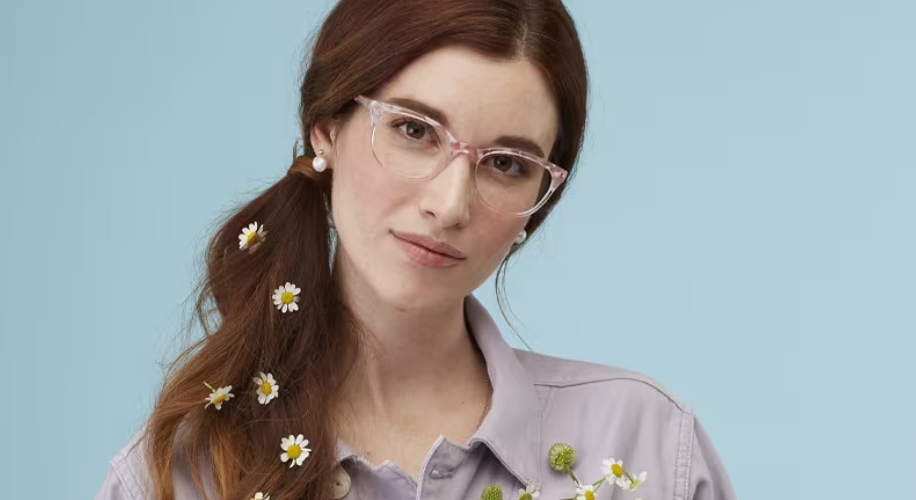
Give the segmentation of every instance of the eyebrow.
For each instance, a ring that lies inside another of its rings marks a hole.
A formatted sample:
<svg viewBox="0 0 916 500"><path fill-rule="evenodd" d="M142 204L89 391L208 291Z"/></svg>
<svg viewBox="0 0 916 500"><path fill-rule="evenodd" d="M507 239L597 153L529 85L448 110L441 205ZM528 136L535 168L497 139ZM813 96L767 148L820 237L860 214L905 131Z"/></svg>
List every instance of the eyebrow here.
<svg viewBox="0 0 916 500"><path fill-rule="evenodd" d="M404 107L427 116L431 118L445 127L448 127L448 121L445 113L438 109L415 99L399 97L394 97L387 99L389 103ZM541 158L545 158L545 154L541 148L537 143L530 139L522 136L514 135L504 135L497 138L493 143L498 146L517 149L526 151Z"/></svg>

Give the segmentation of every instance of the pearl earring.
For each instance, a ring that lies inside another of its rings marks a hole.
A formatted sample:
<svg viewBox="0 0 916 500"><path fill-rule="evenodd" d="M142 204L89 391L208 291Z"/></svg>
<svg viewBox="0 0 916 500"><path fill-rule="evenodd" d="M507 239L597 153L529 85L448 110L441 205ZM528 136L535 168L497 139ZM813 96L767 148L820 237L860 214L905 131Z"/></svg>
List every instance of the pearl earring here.
<svg viewBox="0 0 916 500"><path fill-rule="evenodd" d="M521 244L526 240L527 236L527 232L523 229L518 235L515 239L513 243L516 245L520 245Z"/></svg>
<svg viewBox="0 0 916 500"><path fill-rule="evenodd" d="M323 172L327 167L327 160L323 156L323 150L319 150L316 157L313 159L312 163L313 169L317 172Z"/></svg>

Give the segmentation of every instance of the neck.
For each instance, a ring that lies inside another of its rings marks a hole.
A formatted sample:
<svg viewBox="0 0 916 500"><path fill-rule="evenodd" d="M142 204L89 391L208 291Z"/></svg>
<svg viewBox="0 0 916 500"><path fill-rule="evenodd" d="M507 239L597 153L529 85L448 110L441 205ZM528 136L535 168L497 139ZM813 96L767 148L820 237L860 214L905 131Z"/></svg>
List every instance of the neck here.
<svg viewBox="0 0 916 500"><path fill-rule="evenodd" d="M440 412L454 412L457 406L479 406L490 393L485 364L465 323L463 296L439 303L416 306L416 300L398 304L384 299L365 283L353 277L342 261L340 283L344 298L361 330L359 355L355 366L344 385L341 400L346 406L345 414L358 413L361 417L389 423L411 421L423 415L430 419Z"/></svg>

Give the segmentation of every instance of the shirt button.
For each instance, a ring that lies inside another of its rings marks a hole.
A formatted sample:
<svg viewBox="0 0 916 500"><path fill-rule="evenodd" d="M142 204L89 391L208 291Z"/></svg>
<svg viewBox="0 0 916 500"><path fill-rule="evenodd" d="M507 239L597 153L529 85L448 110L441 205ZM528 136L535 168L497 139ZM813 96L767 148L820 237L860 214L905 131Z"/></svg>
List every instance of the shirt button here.
<svg viewBox="0 0 916 500"><path fill-rule="evenodd" d="M338 467L334 474L332 482L332 492L334 500L339 500L345 497L349 492L351 488L351 479L348 473L343 468Z"/></svg>

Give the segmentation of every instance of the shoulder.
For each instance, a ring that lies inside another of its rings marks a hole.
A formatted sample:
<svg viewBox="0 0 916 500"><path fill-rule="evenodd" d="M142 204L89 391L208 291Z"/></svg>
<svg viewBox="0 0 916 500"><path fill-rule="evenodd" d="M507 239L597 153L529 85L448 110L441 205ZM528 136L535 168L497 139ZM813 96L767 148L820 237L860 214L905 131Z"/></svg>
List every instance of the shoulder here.
<svg viewBox="0 0 916 500"><path fill-rule="evenodd" d="M576 449L581 463L597 465L608 456L615 457L634 467L634 472L646 471L653 478L643 490L647 497L670 497L674 491L674 498L734 500L734 493L714 446L697 420L691 406L677 397L657 380L645 374L615 366L561 358L515 349L515 354L533 385L540 401L540 444L545 449L555 442L568 443Z"/></svg>
<svg viewBox="0 0 916 500"><path fill-rule="evenodd" d="M690 407L676 397L660 383L647 375L615 366L565 359L528 352L517 351L517 356L529 375L541 405L539 414L541 447L547 448L554 443L567 443L577 450L578 462L585 465L584 472L590 476L607 457L622 459L626 467L632 466L657 478L685 477L689 469L688 457L692 439L694 419ZM683 484L664 484L659 480L656 485L668 491L686 491ZM645 493L650 497L663 497L658 493L650 495L651 487Z"/></svg>
<svg viewBox="0 0 916 500"><path fill-rule="evenodd" d="M108 473L101 488L96 496L96 500L136 500L149 498L150 482L145 460L146 444L146 433L144 427L134 435L120 451L110 460Z"/></svg>
<svg viewBox="0 0 916 500"><path fill-rule="evenodd" d="M144 425L109 462L109 471L101 488L96 496L96 500L142 500L153 498L154 489L150 472L147 463L148 435ZM189 461L184 454L176 452L172 457L171 476L175 500L196 500L201 498L193 479ZM209 493L213 491L212 481L206 477L212 469L207 461L201 461L201 471L204 475L204 484Z"/></svg>
<svg viewBox="0 0 916 500"><path fill-rule="evenodd" d="M692 410L688 404L680 400L660 382L648 375L616 366L562 358L518 349L514 349L516 356L538 391L554 394L587 395L589 400L610 398L616 405L634 405L638 407L649 406L668 409L673 412L692 415Z"/></svg>

